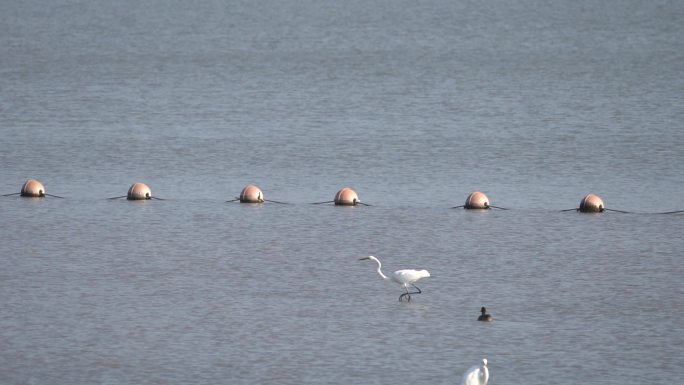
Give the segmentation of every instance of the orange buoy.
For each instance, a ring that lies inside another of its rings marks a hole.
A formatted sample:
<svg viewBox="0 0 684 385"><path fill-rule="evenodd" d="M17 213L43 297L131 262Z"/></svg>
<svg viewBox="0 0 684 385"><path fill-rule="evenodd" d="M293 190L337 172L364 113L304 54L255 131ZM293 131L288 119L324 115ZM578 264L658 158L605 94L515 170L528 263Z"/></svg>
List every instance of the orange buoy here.
<svg viewBox="0 0 684 385"><path fill-rule="evenodd" d="M134 183L129 189L127 195L127 200L148 200L152 198L151 190L146 184L142 183Z"/></svg>
<svg viewBox="0 0 684 385"><path fill-rule="evenodd" d="M350 188L344 187L336 193L334 200L334 204L336 205L351 206L356 206L359 202L358 196L356 192Z"/></svg>
<svg viewBox="0 0 684 385"><path fill-rule="evenodd" d="M489 209L490 207L489 200L487 196L482 192L476 191L469 194L464 205L464 209Z"/></svg>
<svg viewBox="0 0 684 385"><path fill-rule="evenodd" d="M24 197L45 197L45 189L42 183L34 179L28 179L23 185L21 189L20 195Z"/></svg>
<svg viewBox="0 0 684 385"><path fill-rule="evenodd" d="M240 194L240 198L239 199L241 203L263 203L264 201L263 194L262 190L258 187L254 185L248 185L244 187Z"/></svg>
<svg viewBox="0 0 684 385"><path fill-rule="evenodd" d="M594 194L589 193L581 200L578 211L583 212L590 212L594 213L598 212L602 212L605 210L603 202L601 198Z"/></svg>

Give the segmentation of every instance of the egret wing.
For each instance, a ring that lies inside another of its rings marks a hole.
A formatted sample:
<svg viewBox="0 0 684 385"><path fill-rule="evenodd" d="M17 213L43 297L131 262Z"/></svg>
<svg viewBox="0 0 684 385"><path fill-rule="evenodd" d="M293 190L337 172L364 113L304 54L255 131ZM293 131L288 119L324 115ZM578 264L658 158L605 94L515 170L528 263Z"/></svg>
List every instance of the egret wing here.
<svg viewBox="0 0 684 385"><path fill-rule="evenodd" d="M393 273L392 278L397 282L402 284L406 284L415 282L421 278L425 277L429 277L429 273L425 270L404 269L402 270L398 270Z"/></svg>
<svg viewBox="0 0 684 385"><path fill-rule="evenodd" d="M485 381L484 374L480 369L482 369L478 366L472 366L463 376L462 385L478 385L485 384L484 379Z"/></svg>

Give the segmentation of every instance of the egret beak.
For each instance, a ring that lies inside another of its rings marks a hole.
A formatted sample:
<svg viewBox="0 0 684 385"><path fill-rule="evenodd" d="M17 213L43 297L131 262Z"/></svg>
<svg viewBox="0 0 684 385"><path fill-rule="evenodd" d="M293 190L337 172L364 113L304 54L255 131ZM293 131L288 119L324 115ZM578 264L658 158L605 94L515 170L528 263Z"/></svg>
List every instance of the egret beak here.
<svg viewBox="0 0 684 385"><path fill-rule="evenodd" d="M363 258L359 258L359 260L368 260L371 258L367 257L361 257Z"/></svg>

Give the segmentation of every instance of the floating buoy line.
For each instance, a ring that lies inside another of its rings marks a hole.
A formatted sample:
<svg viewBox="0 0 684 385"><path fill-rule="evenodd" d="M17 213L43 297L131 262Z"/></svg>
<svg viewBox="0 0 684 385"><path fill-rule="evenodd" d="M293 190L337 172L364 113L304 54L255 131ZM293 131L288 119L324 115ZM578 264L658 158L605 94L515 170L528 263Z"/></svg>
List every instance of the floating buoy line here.
<svg viewBox="0 0 684 385"><path fill-rule="evenodd" d="M15 193L5 194L1 196L6 196L19 195L23 197L41 198L46 196L58 198L64 198L56 195L47 194L45 188L42 183L34 179L28 179L23 185L19 193Z"/></svg>
<svg viewBox="0 0 684 385"><path fill-rule="evenodd" d="M606 211L633 214L673 214L684 213L684 210L652 213L642 213L606 208L604 202L598 195L591 193L582 198L578 207L569 209L559 210L560 212L575 211L582 213L602 213ZM243 188L239 197L225 202L234 202L260 204L267 202L279 204L289 204L291 203L265 199L263 191L257 185L249 184ZM469 210L487 210L491 209L510 210L508 208L492 205L486 194L476 190L468 195L463 205L450 207L454 208L463 208ZM333 200L310 203L315 205L332 203L337 206L372 206L361 201L357 193L349 187L344 187L336 193ZM4 197L17 195L29 198L40 198L49 197L60 198L64 197L46 193L44 185L36 179L29 179L22 185L20 192L0 195ZM128 190L126 195L112 197L106 199L117 199L124 198L135 201L142 200L164 200L164 199L153 196L150 187L143 183L137 181Z"/></svg>
<svg viewBox="0 0 684 385"><path fill-rule="evenodd" d="M287 202L283 202L265 199L262 191L259 187L250 184L243 188L241 192L239 197L232 200L228 200L227 202L253 203L261 203L268 202L280 204L288 204Z"/></svg>
<svg viewBox="0 0 684 385"><path fill-rule="evenodd" d="M452 207L453 208L462 208L472 210L484 210L494 208L504 210L509 210L506 208L490 205L488 197L483 193L479 191L472 192L474 193L469 194L464 205Z"/></svg>
<svg viewBox="0 0 684 385"><path fill-rule="evenodd" d="M333 203L337 206L356 206L358 205L371 206L371 205L361 202L359 198L357 193L352 189L348 187L344 187L338 191L335 195L333 200L329 201L317 202L311 204L322 204Z"/></svg>
<svg viewBox="0 0 684 385"><path fill-rule="evenodd" d="M152 195L151 190L145 183L136 182L128 189L127 195L108 198L109 199L119 199L124 197L128 200L149 200L154 199L159 200L163 200L165 199L154 197Z"/></svg>

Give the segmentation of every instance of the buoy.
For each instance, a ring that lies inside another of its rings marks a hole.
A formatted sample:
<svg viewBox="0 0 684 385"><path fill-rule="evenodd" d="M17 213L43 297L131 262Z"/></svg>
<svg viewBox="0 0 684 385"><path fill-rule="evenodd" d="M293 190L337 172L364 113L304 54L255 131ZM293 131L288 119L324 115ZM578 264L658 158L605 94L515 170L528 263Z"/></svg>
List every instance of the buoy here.
<svg viewBox="0 0 684 385"><path fill-rule="evenodd" d="M350 188L344 187L336 193L334 200L334 204L336 205L351 206L356 206L359 202L358 196L356 192Z"/></svg>
<svg viewBox="0 0 684 385"><path fill-rule="evenodd" d="M127 200L148 200L152 198L151 190L146 184L142 183L134 183L129 189L127 195Z"/></svg>
<svg viewBox="0 0 684 385"><path fill-rule="evenodd" d="M466 209L489 209L490 207L489 200L487 196L482 192L476 191L469 194L463 207Z"/></svg>
<svg viewBox="0 0 684 385"><path fill-rule="evenodd" d="M578 211L583 212L590 212L594 213L599 212L604 212L605 208L604 204L601 198L594 194L589 193L581 200Z"/></svg>
<svg viewBox="0 0 684 385"><path fill-rule="evenodd" d="M34 179L28 179L24 184L21 189L20 195L24 197L45 197L45 189L42 183Z"/></svg>
<svg viewBox="0 0 684 385"><path fill-rule="evenodd" d="M241 203L263 203L264 199L262 190L258 187L254 185L248 185L244 187L240 194L240 198L239 199Z"/></svg>

